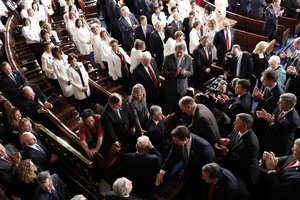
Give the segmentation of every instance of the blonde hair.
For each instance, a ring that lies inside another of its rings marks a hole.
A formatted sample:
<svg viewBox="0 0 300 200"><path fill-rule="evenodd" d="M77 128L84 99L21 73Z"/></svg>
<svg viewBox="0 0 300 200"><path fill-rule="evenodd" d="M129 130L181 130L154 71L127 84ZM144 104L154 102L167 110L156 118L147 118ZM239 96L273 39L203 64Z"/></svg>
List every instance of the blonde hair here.
<svg viewBox="0 0 300 200"><path fill-rule="evenodd" d="M18 128L20 120L18 121L15 120L15 113L19 111L20 113L20 110L16 107L14 107L9 111L8 116L8 121L9 125L15 128Z"/></svg>
<svg viewBox="0 0 300 200"><path fill-rule="evenodd" d="M32 168L32 161L29 159L24 159L26 160L22 160L18 166L17 170L18 176L20 180L26 183L30 183L35 181L34 180L38 177L37 176L34 169L36 169L37 168Z"/></svg>
<svg viewBox="0 0 300 200"><path fill-rule="evenodd" d="M131 95L134 96L134 95L139 93L140 92L141 92L143 96L143 100L147 99L146 98L146 93L145 89L143 85L138 83L139 84L134 85L132 89Z"/></svg>
<svg viewBox="0 0 300 200"><path fill-rule="evenodd" d="M212 24L212 30L215 30L217 28L217 24L215 20L213 19L209 19L211 20L207 20Z"/></svg>
<svg viewBox="0 0 300 200"><path fill-rule="evenodd" d="M257 46L256 44L254 51L253 49L253 53L257 54L264 53L269 45L269 43L265 41L259 41L261 42L257 43Z"/></svg>
<svg viewBox="0 0 300 200"><path fill-rule="evenodd" d="M139 136L141 137L137 138L136 148L138 153L141 154L147 154L150 149L152 148L152 144L148 136Z"/></svg>
<svg viewBox="0 0 300 200"><path fill-rule="evenodd" d="M29 130L25 130L24 124L25 126L26 123L30 123L31 124L30 120L26 118L22 118L19 122L19 127L18 125L19 133L20 135L24 133L26 131L27 131Z"/></svg>

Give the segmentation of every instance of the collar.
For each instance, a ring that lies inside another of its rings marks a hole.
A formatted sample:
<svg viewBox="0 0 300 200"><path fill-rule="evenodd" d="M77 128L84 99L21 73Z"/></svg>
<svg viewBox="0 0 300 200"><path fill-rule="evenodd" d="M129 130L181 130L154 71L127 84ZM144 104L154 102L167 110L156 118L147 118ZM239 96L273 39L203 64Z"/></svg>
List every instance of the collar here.
<svg viewBox="0 0 300 200"><path fill-rule="evenodd" d="M152 120L156 125L157 126L159 122L160 121L157 121L153 119Z"/></svg>
<svg viewBox="0 0 300 200"><path fill-rule="evenodd" d="M270 87L267 87L270 91L275 87L277 86L277 82L275 82L274 86Z"/></svg>
<svg viewBox="0 0 300 200"><path fill-rule="evenodd" d="M295 108L291 108L291 109L287 111L283 111L283 116L284 116L288 113L294 109Z"/></svg>
<svg viewBox="0 0 300 200"><path fill-rule="evenodd" d="M197 103L193 111L192 116L194 116L197 108Z"/></svg>

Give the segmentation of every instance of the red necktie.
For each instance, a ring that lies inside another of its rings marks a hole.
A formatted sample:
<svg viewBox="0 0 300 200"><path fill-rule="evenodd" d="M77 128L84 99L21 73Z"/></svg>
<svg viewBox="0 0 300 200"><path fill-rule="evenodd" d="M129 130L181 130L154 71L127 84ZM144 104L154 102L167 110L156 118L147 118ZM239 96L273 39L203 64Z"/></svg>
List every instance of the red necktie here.
<svg viewBox="0 0 300 200"><path fill-rule="evenodd" d="M149 66L150 65L145 66L147 67L149 74L153 82L154 86L154 88L157 88L158 84L157 80L152 70Z"/></svg>
<svg viewBox="0 0 300 200"><path fill-rule="evenodd" d="M5 155L4 158L9 162L12 164L14 163L12 159L7 155Z"/></svg>
<svg viewBox="0 0 300 200"><path fill-rule="evenodd" d="M283 110L279 115L277 119L278 122L283 116L284 114Z"/></svg>
<svg viewBox="0 0 300 200"><path fill-rule="evenodd" d="M126 71L128 71L127 64L126 60L123 54L121 53L120 52L120 57Z"/></svg>
<svg viewBox="0 0 300 200"><path fill-rule="evenodd" d="M215 184L211 184L208 195L208 200L212 200L213 199L213 195L215 190Z"/></svg>
<svg viewBox="0 0 300 200"><path fill-rule="evenodd" d="M230 49L230 43L229 39L229 35L228 31L229 33L229 29L226 33L226 47L227 53Z"/></svg>
<svg viewBox="0 0 300 200"><path fill-rule="evenodd" d="M285 171L287 169L294 165L297 161L298 160L295 160L291 162L286 166L284 168Z"/></svg>

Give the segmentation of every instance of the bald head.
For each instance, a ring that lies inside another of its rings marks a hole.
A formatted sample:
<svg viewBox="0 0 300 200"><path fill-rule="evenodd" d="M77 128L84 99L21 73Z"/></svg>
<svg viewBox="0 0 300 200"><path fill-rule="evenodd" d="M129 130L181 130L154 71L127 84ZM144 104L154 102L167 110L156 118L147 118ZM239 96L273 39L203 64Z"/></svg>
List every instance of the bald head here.
<svg viewBox="0 0 300 200"><path fill-rule="evenodd" d="M34 100L35 96L35 94L33 90L30 86L25 86L24 88L23 86L22 93L23 91L23 96L28 99L30 100Z"/></svg>
<svg viewBox="0 0 300 200"><path fill-rule="evenodd" d="M35 135L30 132L24 132L21 137L21 143L27 145L27 146L29 145L33 145L37 143L37 139L36 139Z"/></svg>

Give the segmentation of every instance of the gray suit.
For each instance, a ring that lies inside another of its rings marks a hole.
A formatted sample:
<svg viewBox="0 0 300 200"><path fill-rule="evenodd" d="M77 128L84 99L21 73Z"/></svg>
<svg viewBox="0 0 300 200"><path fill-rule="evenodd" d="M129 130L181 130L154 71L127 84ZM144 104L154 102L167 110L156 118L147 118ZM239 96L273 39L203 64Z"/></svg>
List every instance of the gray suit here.
<svg viewBox="0 0 300 200"><path fill-rule="evenodd" d="M166 55L164 62L162 72L162 74L165 78L165 91L167 96L168 104L170 112L173 112L178 102L179 98L180 98L186 94L188 85L188 77L194 76L193 75L193 73L192 60L190 56L185 54L184 55L180 62L180 63L177 68L177 63L175 55L175 53L172 54L167 56ZM180 74L176 76L176 72L179 67L186 70L186 73L183 75Z"/></svg>

